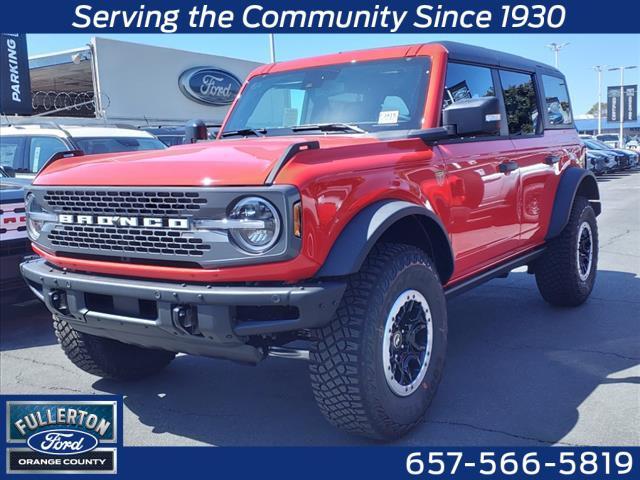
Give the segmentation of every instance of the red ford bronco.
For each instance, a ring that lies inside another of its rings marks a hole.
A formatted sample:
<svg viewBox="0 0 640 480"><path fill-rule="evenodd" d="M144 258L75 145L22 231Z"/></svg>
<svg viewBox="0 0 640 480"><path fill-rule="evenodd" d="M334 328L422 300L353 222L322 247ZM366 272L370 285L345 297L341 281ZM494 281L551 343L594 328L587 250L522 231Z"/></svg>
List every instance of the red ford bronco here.
<svg viewBox="0 0 640 480"><path fill-rule="evenodd" d="M53 159L39 174L27 195L28 231L39 259L23 263L21 270L29 285L53 313L55 331L68 358L80 368L98 376L125 379L141 378L162 369L180 352L256 364L270 354L308 356L312 388L321 411L331 423L347 431L376 438L397 438L420 422L436 392L443 371L447 338L447 298L526 264L545 300L554 305L575 306L585 302L594 284L598 254L597 217L601 209L595 176L582 168L584 152L575 129L565 78L558 70L526 59L467 45L445 42L345 53L261 66L244 83L216 141L180 146L161 151Z"/></svg>

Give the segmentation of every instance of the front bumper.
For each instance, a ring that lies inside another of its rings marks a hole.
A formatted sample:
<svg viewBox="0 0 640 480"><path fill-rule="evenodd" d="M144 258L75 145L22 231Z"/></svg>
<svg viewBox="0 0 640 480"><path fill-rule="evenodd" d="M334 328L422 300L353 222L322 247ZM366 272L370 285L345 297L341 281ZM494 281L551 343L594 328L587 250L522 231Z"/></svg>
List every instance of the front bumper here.
<svg viewBox="0 0 640 480"><path fill-rule="evenodd" d="M21 263L20 269L30 288L54 314L63 317L78 331L145 347L257 363L265 355L261 349L247 343L249 337L321 327L330 322L346 287L344 282L330 282L290 286L234 286L179 284L175 283L91 275L63 270L49 264L42 258ZM187 328L180 317L186 311L191 325Z"/></svg>

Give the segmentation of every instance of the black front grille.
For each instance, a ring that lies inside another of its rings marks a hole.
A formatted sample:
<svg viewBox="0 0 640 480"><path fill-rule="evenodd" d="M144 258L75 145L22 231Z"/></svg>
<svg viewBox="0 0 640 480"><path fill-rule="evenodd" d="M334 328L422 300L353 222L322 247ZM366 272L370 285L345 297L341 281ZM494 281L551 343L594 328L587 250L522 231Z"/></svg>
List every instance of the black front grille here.
<svg viewBox="0 0 640 480"><path fill-rule="evenodd" d="M202 256L211 249L211 245L204 243L202 239L183 236L183 233L165 229L119 228L79 225L58 225L50 232L48 237L54 247L67 248L81 248L95 251L173 255L178 256Z"/></svg>
<svg viewBox="0 0 640 480"><path fill-rule="evenodd" d="M80 214L90 214L157 215L164 216L198 212L207 202L207 198L202 198L198 192L155 191L97 190L77 190L53 191L46 191L44 199L55 212L66 212Z"/></svg>

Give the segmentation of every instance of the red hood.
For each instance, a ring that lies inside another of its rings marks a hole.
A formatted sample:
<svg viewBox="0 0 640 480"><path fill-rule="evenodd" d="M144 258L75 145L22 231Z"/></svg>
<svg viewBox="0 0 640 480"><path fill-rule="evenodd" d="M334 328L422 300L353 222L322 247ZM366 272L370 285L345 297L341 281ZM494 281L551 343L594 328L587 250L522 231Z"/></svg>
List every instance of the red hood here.
<svg viewBox="0 0 640 480"><path fill-rule="evenodd" d="M72 157L56 161L40 173L34 181L34 185L105 186L222 186L259 185L263 183L274 165L289 146L294 143L318 139L322 148L327 148L376 142L374 137L362 136L332 135L312 137L272 137L206 142L174 147L164 150Z"/></svg>

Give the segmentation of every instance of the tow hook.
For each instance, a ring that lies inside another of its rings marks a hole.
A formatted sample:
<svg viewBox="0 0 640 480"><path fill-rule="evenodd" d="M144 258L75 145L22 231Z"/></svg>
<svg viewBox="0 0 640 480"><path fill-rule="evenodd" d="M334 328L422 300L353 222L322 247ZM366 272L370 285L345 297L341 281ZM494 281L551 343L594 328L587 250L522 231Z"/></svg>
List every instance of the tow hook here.
<svg viewBox="0 0 640 480"><path fill-rule="evenodd" d="M173 307L172 312L172 320L174 325L190 335L199 335L197 308L192 305L178 305Z"/></svg>
<svg viewBox="0 0 640 480"><path fill-rule="evenodd" d="M69 312L67 297L66 292L59 290L52 290L48 293L50 306L62 315L67 315Z"/></svg>

